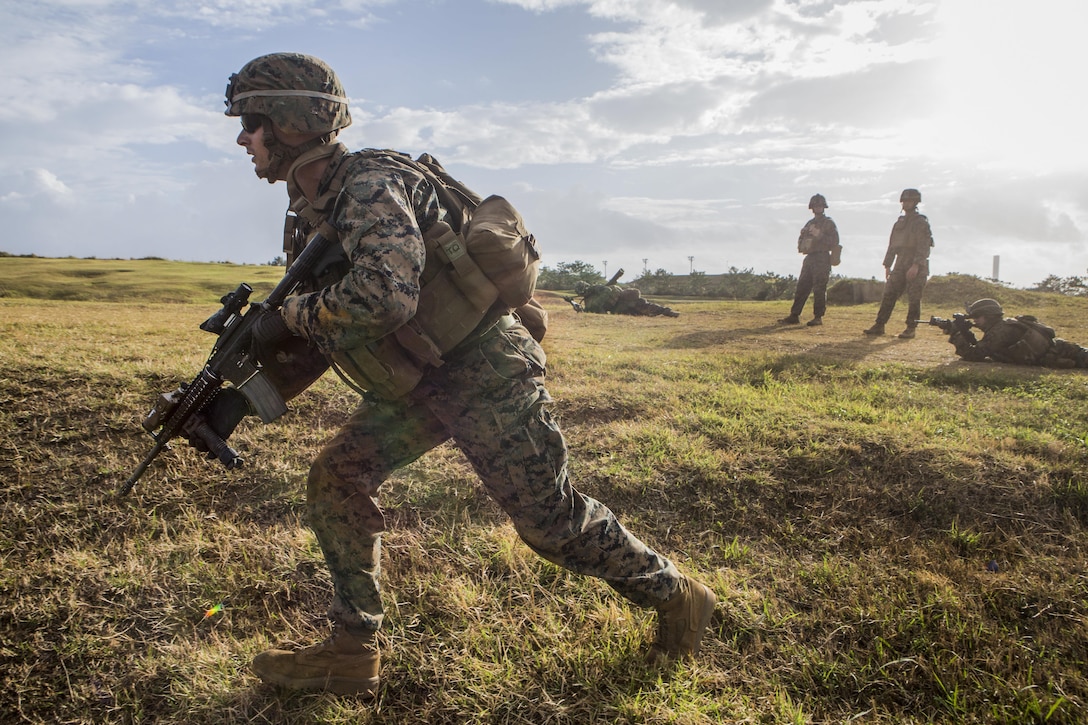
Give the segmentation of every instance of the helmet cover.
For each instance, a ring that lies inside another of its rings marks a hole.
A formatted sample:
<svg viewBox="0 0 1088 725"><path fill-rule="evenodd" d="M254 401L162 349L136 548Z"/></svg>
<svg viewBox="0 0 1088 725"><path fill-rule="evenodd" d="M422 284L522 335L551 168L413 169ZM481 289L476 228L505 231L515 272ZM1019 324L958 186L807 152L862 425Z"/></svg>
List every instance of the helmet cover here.
<svg viewBox="0 0 1088 725"><path fill-rule="evenodd" d="M988 298L984 298L971 303L966 308L966 316L969 318L976 318L980 316L995 317L1003 316L1003 309L999 302L993 299Z"/></svg>
<svg viewBox="0 0 1088 725"><path fill-rule="evenodd" d="M296 53L274 53L251 60L237 73L232 75L226 91L226 115L258 114L269 118L275 127L285 132L298 134L331 133L350 125L349 101L335 72L323 61L315 57Z"/></svg>

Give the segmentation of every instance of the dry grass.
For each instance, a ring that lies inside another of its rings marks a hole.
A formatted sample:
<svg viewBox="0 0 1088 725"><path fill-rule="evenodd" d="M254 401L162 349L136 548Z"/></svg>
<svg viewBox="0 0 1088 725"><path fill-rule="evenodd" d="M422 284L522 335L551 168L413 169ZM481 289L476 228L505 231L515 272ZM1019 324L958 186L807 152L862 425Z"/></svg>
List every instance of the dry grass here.
<svg viewBox="0 0 1088 725"><path fill-rule="evenodd" d="M618 599L598 582L574 577L532 555L479 487L457 451L443 446L394 477L385 488L387 616L382 694L376 702L278 691L248 674L248 659L271 644L323 637L329 584L314 538L305 527L302 487L309 459L352 409L353 397L333 378L321 380L284 419L270 426L247 425L234 437L252 465L231 474L178 446L157 460L129 500L112 493L150 446L138 422L155 395L194 375L213 339L195 327L215 305L59 303L0 300L0 552L0 721L36 723L548 723L1083 722L1088 719L1088 577L1084 568L1088 518L1088 379L1082 371L1058 372L958 363L937 331L922 329L916 341L862 338L875 308L833 308L823 328L777 328L785 303L678 302L679 320L576 315L551 297L550 388L572 449L575 484L610 504L632 529L713 586L723 600L699 662L656 672L640 664L653 619ZM1071 340L1088 341L1084 302L1039 297L1033 309Z"/></svg>

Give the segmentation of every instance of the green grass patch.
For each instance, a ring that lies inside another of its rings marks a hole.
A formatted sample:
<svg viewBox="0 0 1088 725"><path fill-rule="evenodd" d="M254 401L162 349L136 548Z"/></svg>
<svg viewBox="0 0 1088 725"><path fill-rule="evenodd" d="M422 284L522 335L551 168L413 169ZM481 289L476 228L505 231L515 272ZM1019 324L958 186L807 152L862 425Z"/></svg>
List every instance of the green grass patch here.
<svg viewBox="0 0 1088 725"><path fill-rule="evenodd" d="M393 476L385 486L383 690L376 702L283 691L263 685L247 670L251 657L271 645L310 643L325 636L330 583L316 541L306 527L305 480L310 459L352 411L356 397L332 376L322 379L275 424L244 423L232 438L248 466L230 473L176 444L156 461L128 500L112 495L151 445L138 423L156 395L194 376L215 339L196 328L240 278L203 276L213 265L62 260L54 272L83 290L134 265L159 278L124 291L126 302L0 299L0 721L9 722L136 723L825 723L1079 723L1088 720L1088 487L1088 374L958 362L941 335L923 329L913 342L863 337L876 307L831 308L822 328L778 328L787 303L678 302L679 320L577 315L562 301L546 296L553 325L545 344L555 411L569 440L574 485L608 503L632 530L713 587L722 600L698 661L659 671L641 664L654 617L627 604L600 582L579 578L538 558L520 540L453 446L444 445ZM1072 340L1088 341L1088 300L1075 309L1042 296L1023 301ZM184 302L148 294L175 272Z"/></svg>

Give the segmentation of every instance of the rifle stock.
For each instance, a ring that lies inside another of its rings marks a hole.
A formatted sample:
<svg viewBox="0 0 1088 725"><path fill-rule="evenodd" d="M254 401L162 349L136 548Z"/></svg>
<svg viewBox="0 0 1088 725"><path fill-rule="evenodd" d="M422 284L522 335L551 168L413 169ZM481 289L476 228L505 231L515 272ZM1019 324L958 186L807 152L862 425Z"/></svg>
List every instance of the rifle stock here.
<svg viewBox="0 0 1088 725"><path fill-rule="evenodd" d="M250 304L248 299L252 289L244 282L221 299L223 307L202 324L200 328L219 335L204 367L192 382L160 397L143 422L143 426L155 440L154 446L118 490L118 497L127 495L150 465L172 439L180 435L200 438L208 448L229 470L243 465L244 461L204 419L203 413L214 400L225 382L230 382L242 393L263 422L269 423L287 410L282 397L263 375L259 364L249 353L253 327L259 317L279 309L285 300L325 255L335 241L316 233L270 294L261 302ZM248 304L249 308L243 315L240 311Z"/></svg>

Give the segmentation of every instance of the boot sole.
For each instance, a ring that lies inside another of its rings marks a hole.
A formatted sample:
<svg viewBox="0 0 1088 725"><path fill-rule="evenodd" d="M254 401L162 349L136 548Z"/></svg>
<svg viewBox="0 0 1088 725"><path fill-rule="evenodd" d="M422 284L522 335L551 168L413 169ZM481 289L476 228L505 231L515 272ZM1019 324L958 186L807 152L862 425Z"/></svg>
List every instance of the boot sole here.
<svg viewBox="0 0 1088 725"><path fill-rule="evenodd" d="M369 699L375 697L379 688L380 678L376 677L364 680L336 677L317 677L297 679L280 678L270 674L257 674L263 681L290 689L323 691L341 695L359 695Z"/></svg>

